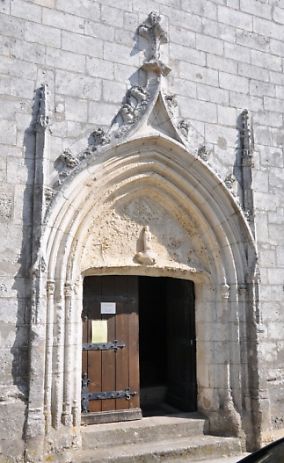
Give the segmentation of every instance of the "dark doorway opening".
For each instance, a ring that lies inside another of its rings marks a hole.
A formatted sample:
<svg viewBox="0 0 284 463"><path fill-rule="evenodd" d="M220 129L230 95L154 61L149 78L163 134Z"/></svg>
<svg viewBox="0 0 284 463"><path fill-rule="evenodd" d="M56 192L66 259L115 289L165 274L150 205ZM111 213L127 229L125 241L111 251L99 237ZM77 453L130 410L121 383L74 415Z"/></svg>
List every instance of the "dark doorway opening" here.
<svg viewBox="0 0 284 463"><path fill-rule="evenodd" d="M194 293L194 285L192 281L161 277L157 278L149 277L139 277L139 348L141 407L144 415L170 413L176 410L189 411L195 411L197 407L196 364L195 314Z"/></svg>
<svg viewBox="0 0 284 463"><path fill-rule="evenodd" d="M84 279L83 301L82 376L82 419L84 423L131 420L141 418L141 409L144 416L175 413L179 411L196 411L197 396L194 285L191 281L164 277L110 276L91 276Z"/></svg>

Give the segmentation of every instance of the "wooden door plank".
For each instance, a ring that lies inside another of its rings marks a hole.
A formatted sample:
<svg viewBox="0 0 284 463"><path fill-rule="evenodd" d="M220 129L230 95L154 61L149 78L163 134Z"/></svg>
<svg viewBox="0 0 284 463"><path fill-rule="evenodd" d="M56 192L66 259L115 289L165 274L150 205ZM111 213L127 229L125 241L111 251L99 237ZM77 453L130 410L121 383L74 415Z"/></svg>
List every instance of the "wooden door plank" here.
<svg viewBox="0 0 284 463"><path fill-rule="evenodd" d="M115 390L115 353L112 349L108 351L102 351L102 392L113 391ZM115 277L110 276L106 276L102 278L101 285L101 290L102 300L106 302L115 302L114 297L115 293L114 289L115 281ZM116 339L115 326L115 319L116 315L101 315L102 320L107 320L108 336L108 342L112 342ZM115 410L115 400L111 399L107 399L102 401L102 411Z"/></svg>
<svg viewBox="0 0 284 463"><path fill-rule="evenodd" d="M87 343L88 341L88 320L84 320L82 323L82 343ZM89 374L88 373L88 353L87 351L83 351L82 354L82 374L85 373Z"/></svg>
<svg viewBox="0 0 284 463"><path fill-rule="evenodd" d="M90 380L89 388L90 392L102 392L102 355L100 351L88 351L88 377ZM93 302L93 298L90 297L88 313L90 318L89 323L89 327L88 342L91 343L92 341L92 321L100 319L100 311L99 304ZM91 400L89 403L89 408L90 412L98 412L102 410L102 400ZM101 292L100 285L100 280L94 280L94 285L91 289L92 291L92 295Z"/></svg>
<svg viewBox="0 0 284 463"><path fill-rule="evenodd" d="M92 320L106 320L108 332L107 342L112 342L116 339L126 344L126 347L116 352L112 350L83 352L83 365L87 368L90 381L89 392L103 392L119 390L124 390L128 387L139 392L139 364L138 341L138 292L137 277L127 276L105 276L103 277L87 277L84 287L84 309L87 313L89 318L87 332L85 327L83 342L92 343ZM114 399L94 400L89 402L89 412L108 412L138 407L140 402L137 396L130 401L124 399L112 400ZM116 302L117 315L107 315L101 314L101 302ZM129 330L131 330L131 339L129 342Z"/></svg>
<svg viewBox="0 0 284 463"><path fill-rule="evenodd" d="M115 354L113 350L106 351L102 351L102 392L112 391L116 390L115 389ZM115 320L114 316L110 316L108 320L108 330L109 336L108 341L113 341L115 334ZM112 399L102 400L102 410L115 410L115 400Z"/></svg>
<svg viewBox="0 0 284 463"><path fill-rule="evenodd" d="M88 377L90 380L89 388L88 388L90 392L102 392L102 384L101 380L102 372L102 353L99 351L88 351ZM102 410L102 400L91 400L89 403L89 412L98 412Z"/></svg>
<svg viewBox="0 0 284 463"><path fill-rule="evenodd" d="M191 339L195 342L194 284L190 281L182 280L168 279L167 290L168 314L168 400L175 406L186 411L192 411L196 410L196 368L195 353L193 355Z"/></svg>
<svg viewBox="0 0 284 463"><path fill-rule="evenodd" d="M129 386L131 390L138 393L129 401L129 408L140 408L140 395L139 372L139 329L138 306L138 278L136 278L131 286L129 284L129 294L130 298L128 306L129 335Z"/></svg>
<svg viewBox="0 0 284 463"><path fill-rule="evenodd" d="M88 343L92 343L92 321L100 319L100 312L99 303L93 299L95 295L100 297L101 291L101 280L97 278L86 278L84 281L84 310L88 317L87 328L87 338L84 338L84 342ZM101 392L102 390L101 380L102 370L102 366L101 351L87 351L87 369L88 377L90 381L88 389L91 392ZM102 400L91 400L88 407L90 412L100 412L102 408Z"/></svg>
<svg viewBox="0 0 284 463"><path fill-rule="evenodd" d="M127 301L117 303L116 328L116 339L126 344L126 347L118 350L115 355L116 357L116 390L124 390L129 387L128 375L129 365L128 361L129 353L129 344L128 321L128 305ZM117 282L117 293L122 294L128 299L128 277L121 277ZM116 402L116 410L121 410L129 408L129 401L125 399L117 399Z"/></svg>

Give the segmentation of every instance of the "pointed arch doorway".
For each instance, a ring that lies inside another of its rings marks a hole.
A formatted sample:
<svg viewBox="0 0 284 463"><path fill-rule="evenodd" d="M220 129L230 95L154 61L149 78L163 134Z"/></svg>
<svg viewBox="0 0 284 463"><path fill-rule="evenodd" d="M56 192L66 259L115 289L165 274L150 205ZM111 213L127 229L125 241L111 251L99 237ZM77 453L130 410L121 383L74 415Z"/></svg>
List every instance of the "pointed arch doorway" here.
<svg viewBox="0 0 284 463"><path fill-rule="evenodd" d="M132 420L145 416L183 411L195 411L197 406L196 369L195 315L194 306L194 282L174 278L127 275L109 275L85 277L83 295L83 342L82 365L83 386L82 391L82 422L89 423Z"/></svg>
<svg viewBox="0 0 284 463"><path fill-rule="evenodd" d="M197 377L198 391L198 410L208 416L212 430L219 433L228 432L229 422L233 433L237 433L234 420L224 415L224 402L227 408L251 417L252 408L242 409L251 387L251 357L246 348L254 310L254 273L257 260L253 237L239 207L226 187L208 167L178 143L161 136L152 135L112 147L89 162L88 168L83 168L68 179L49 207L46 229L41 242L41 252L46 262L45 274L40 270L35 282L42 304L38 305L38 318L47 321L42 343L32 346L33 362L41 358L45 367L35 383L31 383L33 391L28 420L33 420L33 411L37 411L40 403L42 407L41 423L46 425L47 434L60 429L73 439L69 426L76 436L80 435L81 413L82 338L81 321L83 295L82 276L127 275L180 278L194 281L195 296ZM148 224L152 235L152 249L155 255L155 264L144 264L136 261L140 251L140 235ZM44 384L44 398L37 394ZM57 433L59 446L61 434Z"/></svg>

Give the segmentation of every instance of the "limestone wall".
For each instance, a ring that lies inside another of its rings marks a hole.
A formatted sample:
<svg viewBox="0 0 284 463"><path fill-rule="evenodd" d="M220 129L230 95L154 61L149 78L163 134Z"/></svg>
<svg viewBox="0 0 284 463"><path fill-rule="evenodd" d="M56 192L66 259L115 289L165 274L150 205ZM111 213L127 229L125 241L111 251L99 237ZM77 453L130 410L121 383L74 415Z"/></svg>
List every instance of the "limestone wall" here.
<svg viewBox="0 0 284 463"><path fill-rule="evenodd" d="M260 363L256 366L261 372L263 396L269 400L272 429L283 428L284 404L284 210L283 206L284 186L283 164L284 124L284 0L116 0L32 0L2 0L0 7L0 144L0 228L1 232L0 277L0 443L3 453L13 456L21 454L23 447L21 439L24 428L28 378L28 330L30 299L31 231L32 186L34 175L34 154L35 146L34 127L36 106L34 91L47 82L50 94L51 131L48 151L50 183L57 177L55 161L67 147L75 152L79 139L87 140L94 127L108 127L116 114L130 85L141 84L142 74L137 72L144 59L145 42L134 34L152 9L160 12L170 42L163 46L162 59L173 69L167 78L167 92L176 94L181 117L190 122L195 137L204 141L209 152L209 165L224 179L232 172L240 181L238 117L245 107L253 117L255 148L253 178L256 236L259 253L260 285L258 314ZM233 187L237 195L239 189L236 181Z"/></svg>

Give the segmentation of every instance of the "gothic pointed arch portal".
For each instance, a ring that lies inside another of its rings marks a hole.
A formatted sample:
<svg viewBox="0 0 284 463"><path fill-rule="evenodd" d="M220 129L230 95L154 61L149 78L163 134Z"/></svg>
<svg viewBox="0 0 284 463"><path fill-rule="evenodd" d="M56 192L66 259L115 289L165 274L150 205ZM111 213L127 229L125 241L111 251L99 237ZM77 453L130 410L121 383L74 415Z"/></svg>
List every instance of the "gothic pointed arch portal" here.
<svg viewBox="0 0 284 463"><path fill-rule="evenodd" d="M72 426L79 427L81 418L82 280L85 275L129 275L164 276L191 280L195 283L196 299L197 400L199 409L211 419L211 429L239 434L251 412L249 404L244 407L244 401L251 386L248 368L250 360L247 348L247 340L253 301L250 295L256 258L253 238L241 210L226 187L202 161L190 153L179 143L160 135L141 138L126 142L108 150L64 185L50 210L42 243L42 253L46 259L47 297L43 289L42 299L47 301L47 324L44 397L44 406L47 432ZM144 226L151 232L150 252L152 260L139 259L145 252L145 245L141 244Z"/></svg>
<svg viewBox="0 0 284 463"><path fill-rule="evenodd" d="M258 377L251 365L257 362L256 345L249 342L257 338L255 319L256 312L255 279L257 258L254 239L250 225L238 203L227 186L206 163L206 149L198 143L193 143L193 134L187 122L176 117L176 105L173 96L164 96L161 77L171 70L159 60L159 46L167 39L155 15L150 15L140 31L141 35L150 31L150 36L155 38L152 53L142 67L147 75L147 87L134 86L127 92L126 100L108 132L98 129L94 131L87 149L82 149L81 141L61 155L57 163L59 175L49 188L40 172L34 190L41 193L41 206L35 228L32 279L30 388L27 422L27 437L42 439L45 434L59 448L72 444L80 434L81 414L81 380L83 280L86 276L120 275L176 278L193 282L195 290L197 409L209 417L210 431L241 436L244 431L249 441L260 410ZM46 126L39 124L41 128L37 134L37 145L44 160ZM46 113L46 104L39 108Z"/></svg>

